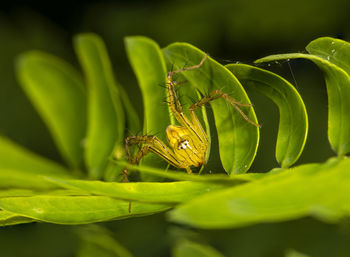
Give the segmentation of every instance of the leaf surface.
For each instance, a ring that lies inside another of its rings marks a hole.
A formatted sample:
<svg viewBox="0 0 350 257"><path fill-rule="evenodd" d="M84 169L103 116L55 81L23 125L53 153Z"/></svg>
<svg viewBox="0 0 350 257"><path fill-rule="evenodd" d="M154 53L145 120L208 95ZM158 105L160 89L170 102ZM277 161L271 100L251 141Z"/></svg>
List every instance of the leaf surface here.
<svg viewBox="0 0 350 257"><path fill-rule="evenodd" d="M94 34L82 34L75 37L74 42L75 49L84 72L88 88L88 124L86 142L85 161L90 173L90 178L101 178L106 167L107 161L113 152L115 145L119 146L122 142L124 135L124 112L121 104L119 92L114 78L113 71L105 45L101 38Z"/></svg>
<svg viewBox="0 0 350 257"><path fill-rule="evenodd" d="M86 121L86 97L82 79L80 75L71 65L60 59L49 54L37 51L31 51L21 55L17 63L17 75L22 87L48 127L57 146L62 155L69 165L74 168L78 168L82 161L83 155L82 141L85 135Z"/></svg>
<svg viewBox="0 0 350 257"><path fill-rule="evenodd" d="M161 183L153 182L144 182L140 183L138 182L122 183L110 182L94 181L72 180L49 179L52 181L63 187L82 190L90 194L113 197L121 199L163 203L175 203L184 202L203 194L226 188L230 185L220 184L203 183L187 181L175 182L165 182Z"/></svg>
<svg viewBox="0 0 350 257"><path fill-rule="evenodd" d="M167 205L143 203L133 202L131 206L131 212L129 212L129 202L127 201L119 200L103 196L76 196L38 195L37 196L27 197L12 197L0 198L0 208L7 211L26 217L46 222L61 224L68 224L72 225L106 221L110 220L121 219L133 216L137 216L148 215L169 209L171 206Z"/></svg>
<svg viewBox="0 0 350 257"><path fill-rule="evenodd" d="M3 226L7 226L20 224L34 222L35 220L12 213L7 211L1 210L0 211L0 227Z"/></svg>
<svg viewBox="0 0 350 257"><path fill-rule="evenodd" d="M72 177L67 169L60 165L50 160L44 158L20 146L8 139L0 136L0 177L2 177L2 182L7 184L7 179L16 178L23 180L23 185L27 184L24 177L28 178L37 176L42 175L65 178L69 178Z"/></svg>
<svg viewBox="0 0 350 257"><path fill-rule="evenodd" d="M332 159L324 164L312 164L304 165L294 168L248 183L199 197L178 207L169 213L169 220L201 228L226 228L239 227L264 222L279 222L307 216L313 216L328 222L336 222L340 219L350 215L350 203L349 199L350 191L350 176L348 171L350 166L350 160L346 159L340 160Z"/></svg>
<svg viewBox="0 0 350 257"><path fill-rule="evenodd" d="M222 99L210 102L214 115L216 128L218 134L220 158L226 172L230 174L243 173L248 170L255 156L258 144L259 136L259 132L258 128L247 122L231 104ZM203 96L215 90L220 90L228 94L237 101L242 103L249 104L250 102L243 88L235 76L227 69L209 57L208 57L200 68L188 71L182 73L186 80L198 90ZM182 43L174 43L162 50L167 60L167 61L174 64L174 70L199 64L205 54L201 51L190 44ZM256 117L252 107L240 107L252 121L257 123Z"/></svg>
<svg viewBox="0 0 350 257"><path fill-rule="evenodd" d="M253 66L242 64L230 64L226 66L241 82L244 86L267 96L278 106L280 115L278 134L276 148L276 158L277 160L283 168L287 168L297 161L304 147L307 136L308 128L308 119L306 109L303 100L295 88L286 80L276 74Z"/></svg>
<svg viewBox="0 0 350 257"><path fill-rule="evenodd" d="M332 147L339 156L342 156L350 152L350 120L348 119L348 115L350 107L350 76L345 70L330 61L326 58L315 55L309 54L291 53L293 54L285 54L268 56L256 61L258 63L280 60L298 58L302 58L310 60L313 62L323 71L327 87L328 101L328 135L329 141Z"/></svg>

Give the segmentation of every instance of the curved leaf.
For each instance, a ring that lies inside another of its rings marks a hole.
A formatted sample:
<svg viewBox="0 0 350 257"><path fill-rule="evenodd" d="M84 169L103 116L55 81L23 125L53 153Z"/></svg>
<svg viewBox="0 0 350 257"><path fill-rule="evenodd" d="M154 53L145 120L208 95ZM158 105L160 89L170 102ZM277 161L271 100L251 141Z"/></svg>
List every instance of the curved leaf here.
<svg viewBox="0 0 350 257"><path fill-rule="evenodd" d="M300 58L308 59L315 63L324 73L327 88L329 108L328 127L328 135L329 141L332 147L340 157L350 152L350 120L348 119L348 115L350 108L350 76L342 68L319 56L307 54L296 54L290 54L274 55L262 58L256 61L258 63L266 62L285 59Z"/></svg>
<svg viewBox="0 0 350 257"><path fill-rule="evenodd" d="M82 34L75 37L74 42L75 49L86 77L88 88L88 126L86 140L86 147L85 158L86 164L89 169L90 178L101 178L107 163L109 157L112 153L115 146L121 144L124 136L124 114L119 97L119 92L113 74L111 65L106 48L101 38L94 34Z"/></svg>
<svg viewBox="0 0 350 257"><path fill-rule="evenodd" d="M338 160L336 159L324 164L319 164L305 165L282 172L248 183L225 190L218 191L210 194L199 197L176 208L175 210L171 211L169 216L170 220L202 228L221 228L236 227L263 222L277 222L294 219L311 215L328 222L335 222L342 218L350 215L350 203L348 197L350 194L350 178L349 174L350 160L348 159Z"/></svg>
<svg viewBox="0 0 350 257"><path fill-rule="evenodd" d="M169 110L165 102L167 98L166 90L163 88L166 84L166 66L160 49L156 42L148 38L140 36L125 37L125 45L129 61L137 78L138 84L141 90L143 101L144 111L143 134L154 135L156 134L159 139L166 142L165 131L167 126L171 124L169 114ZM161 167L165 168L166 166L160 157L151 154L144 157L142 161L142 164ZM154 180L153 176L142 176L144 181Z"/></svg>
<svg viewBox="0 0 350 257"><path fill-rule="evenodd" d="M3 226L7 226L19 224L35 222L35 220L12 213L7 211L1 210L0 211L0 227Z"/></svg>
<svg viewBox="0 0 350 257"><path fill-rule="evenodd" d="M0 198L0 208L7 211L26 217L41 221L59 224L84 224L125 218L135 216L147 215L167 210L171 206L166 205L133 202L129 213L129 202L127 201L119 200L103 196L66 196L44 195L37 195L39 196L25 197L14 197Z"/></svg>
<svg viewBox="0 0 350 257"><path fill-rule="evenodd" d="M248 170L255 156L257 149L259 137L259 132L258 128L249 123L239 114L235 108L223 100L216 100L211 103L214 115L216 128L218 133L220 157L224 168L230 174L242 173ZM204 95L215 90L221 90L231 96L236 100L242 103L250 103L249 99L239 81L226 68L210 58L207 59L200 68L182 73L184 77ZM190 66L198 64L202 60L204 53L191 45L184 43L175 43L162 50L168 61L174 64L174 69L179 69L185 66ZM251 121L257 122L253 108L249 107L241 107Z"/></svg>
<svg viewBox="0 0 350 257"><path fill-rule="evenodd" d="M276 74L253 66L242 64L230 64L226 66L242 83L246 87L248 87L265 95L271 99L279 107L280 117L278 135L276 147L276 158L283 168L289 167L297 161L304 147L307 136L308 126L308 121L306 109L302 99L296 89L286 80Z"/></svg>
<svg viewBox="0 0 350 257"><path fill-rule="evenodd" d="M110 182L94 181L53 179L47 178L51 181L62 187L82 190L88 193L96 195L108 196L128 200L134 200L147 202L170 203L175 203L184 202L206 193L221 189L227 188L230 184L221 184L201 183L188 181L174 182L167 182L159 183L155 182L131 183L122 183Z"/></svg>
<svg viewBox="0 0 350 257"><path fill-rule="evenodd" d="M32 176L37 175L44 175L57 177L67 178L71 177L70 172L66 169L60 165L54 162L37 155L22 147L18 145L6 138L0 136L0 169L3 171L10 170L16 171L19 176L28 174Z"/></svg>
<svg viewBox="0 0 350 257"><path fill-rule="evenodd" d="M81 163L83 155L82 142L85 135L86 119L86 98L82 78L73 67L64 61L51 55L37 51L31 51L21 55L17 63L17 75L22 87L32 102L48 127L59 150L64 158L71 167L78 168Z"/></svg>
<svg viewBox="0 0 350 257"><path fill-rule="evenodd" d="M350 43L345 41L329 37L322 37L312 41L306 46L306 50L311 54L321 57L327 60L343 69L350 75Z"/></svg>
<svg viewBox="0 0 350 257"><path fill-rule="evenodd" d="M236 174L229 176L222 174L210 174L200 175L195 173L189 174L182 172L175 171L169 170L165 171L165 170L152 167L144 165L140 166L133 165L129 165L130 170L131 169L140 171L142 173L150 174L150 175L169 179L176 180L180 180L198 182L206 182L210 183L214 182L223 183L230 183L234 184L252 180L259 179L266 176L268 176L273 172L267 173L250 173ZM126 166L127 162L118 161L117 163L120 165Z"/></svg>
<svg viewBox="0 0 350 257"><path fill-rule="evenodd" d="M155 42L148 38L140 36L136 36L134 37L127 37L125 40L125 44L128 57L136 76L142 93L144 105L144 133L150 134L159 133L159 137L163 140L165 140L165 129L170 124L169 111L167 105L163 104L166 99L166 90L161 87L166 85L166 67L159 47Z"/></svg>

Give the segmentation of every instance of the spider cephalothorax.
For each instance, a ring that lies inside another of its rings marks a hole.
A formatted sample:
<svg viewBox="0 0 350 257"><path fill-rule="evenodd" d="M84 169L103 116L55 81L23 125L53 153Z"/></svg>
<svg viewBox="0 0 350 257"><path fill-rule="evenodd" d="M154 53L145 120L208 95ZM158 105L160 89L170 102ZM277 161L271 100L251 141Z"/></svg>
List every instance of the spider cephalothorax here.
<svg viewBox="0 0 350 257"><path fill-rule="evenodd" d="M177 83L171 79L174 74L199 68L204 62L208 55L205 55L199 64L178 70L168 72L167 77L167 88L169 101L168 104L173 114L179 125L169 125L166 130L167 138L170 148L155 136L145 135L147 136L132 136L125 139L126 151L129 162L133 164L138 163L141 158L150 152L159 156L172 165L178 168L182 168L186 169L188 173L191 173L191 166L199 167L206 164L206 153L208 149L209 143L208 137L195 113L196 109L215 99L223 98L230 103L237 109L244 119L256 126L260 126L248 118L238 106L252 106L249 104L243 104L238 102L225 93L218 90L212 92L195 103L190 106L189 111L190 119L184 113L180 102L174 88ZM129 155L129 145L142 145L139 152L131 159ZM123 173L126 174L126 169Z"/></svg>

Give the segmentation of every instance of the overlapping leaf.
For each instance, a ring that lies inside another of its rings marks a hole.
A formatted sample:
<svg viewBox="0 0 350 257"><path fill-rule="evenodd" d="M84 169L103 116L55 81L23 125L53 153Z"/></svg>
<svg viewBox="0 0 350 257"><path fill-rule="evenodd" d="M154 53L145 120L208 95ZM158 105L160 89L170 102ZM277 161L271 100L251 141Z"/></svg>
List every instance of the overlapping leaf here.
<svg viewBox="0 0 350 257"><path fill-rule="evenodd" d="M348 58L350 51L349 43L343 41L335 40L328 38L321 38L312 42L305 48L312 54L302 54L298 53L275 55L265 57L256 61L258 63L287 59L298 58L304 58L310 60L316 64L324 73L327 88L329 108L328 127L328 133L329 141L333 149L341 156L350 152L350 121L348 117L350 106L350 76L348 72L349 70L350 59Z"/></svg>
<svg viewBox="0 0 350 257"><path fill-rule="evenodd" d="M257 148L259 136L259 129L246 121L233 106L221 99L211 102L214 115L216 128L218 133L220 157L224 168L229 174L242 173L248 170L255 156ZM183 72L183 76L194 86L198 89L201 94L205 95L215 90L221 90L231 96L237 101L243 103L250 103L248 98L244 90L238 80L224 67L212 59L208 57L201 67L192 71ZM194 47L185 43L175 43L162 50L168 62L174 64L174 69L179 69L185 66L191 66L200 63L205 53ZM251 121L257 122L253 108L249 107L242 108Z"/></svg>
<svg viewBox="0 0 350 257"><path fill-rule="evenodd" d="M48 176L64 178L72 178L71 172L60 165L54 162L39 156L18 145L6 138L0 136L0 187L3 188L13 187L18 188L47 189L55 187L52 183L41 178L44 176Z"/></svg>
<svg viewBox="0 0 350 257"><path fill-rule="evenodd" d="M169 216L170 220L202 228L219 228L238 227L261 222L276 222L294 219L311 215L329 222L334 222L345 216L350 216L350 203L349 199L350 191L350 178L349 174L350 160L346 159L340 161L335 159L323 164L313 164L305 165L282 172L245 184L235 187L199 197L171 211Z"/></svg>
<svg viewBox="0 0 350 257"><path fill-rule="evenodd" d="M107 162L113 151L115 146L121 144L124 136L124 112L119 97L117 86L113 74L111 65L106 48L102 40L96 34L83 34L77 36L74 41L76 51L84 71L88 88L88 124L86 140L85 159L87 166L89 169L90 177L95 178L101 178L106 167Z"/></svg>
<svg viewBox="0 0 350 257"><path fill-rule="evenodd" d="M93 181L71 180L49 179L62 187L82 190L90 194L113 197L121 199L142 201L147 202L170 203L175 203L184 202L194 198L199 195L215 191L221 189L227 188L230 184L218 183L204 183L188 181L159 183L155 182L131 183L119 183L111 182Z"/></svg>
<svg viewBox="0 0 350 257"><path fill-rule="evenodd" d="M61 224L84 224L125 218L133 216L148 215L169 209L171 205L154 204L133 202L129 213L129 202L127 201L119 200L103 196L71 196L49 195L35 195L37 196L25 197L10 197L0 198L0 208L4 210L21 216L46 222Z"/></svg>
<svg viewBox="0 0 350 257"><path fill-rule="evenodd" d="M279 109L280 117L276 150L276 158L282 167L288 167L297 161L304 147L307 135L308 125L307 113L302 99L294 87L287 81L278 75L268 71L248 65L240 64L231 64L226 66L242 82L245 87L249 87L256 91L265 95L275 102Z"/></svg>
<svg viewBox="0 0 350 257"><path fill-rule="evenodd" d="M78 168L82 161L83 154L82 141L85 136L86 120L86 98L82 78L72 66L60 59L51 55L37 51L31 51L21 55L17 63L17 72L20 83L29 98L49 128L55 142L62 155L71 167Z"/></svg>
<svg viewBox="0 0 350 257"><path fill-rule="evenodd" d="M138 84L141 90L143 98L144 114L144 128L143 130L144 134L157 135L160 139L164 141L166 140L165 133L166 127L171 123L169 114L169 110L165 102L167 98L166 91L164 88L166 84L166 68L164 60L159 47L157 43L148 38L140 36L136 36L134 37L127 37L125 40L126 50L130 63L137 78ZM159 157L151 156L144 157L143 163L150 165L159 165Z"/></svg>

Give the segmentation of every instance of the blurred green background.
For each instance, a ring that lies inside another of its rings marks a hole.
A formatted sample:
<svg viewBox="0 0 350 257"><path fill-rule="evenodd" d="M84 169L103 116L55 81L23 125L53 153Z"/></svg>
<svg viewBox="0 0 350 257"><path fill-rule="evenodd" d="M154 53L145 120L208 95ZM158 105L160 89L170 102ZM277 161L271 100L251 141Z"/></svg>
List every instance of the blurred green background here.
<svg viewBox="0 0 350 257"><path fill-rule="evenodd" d="M17 55L25 50L38 49L55 54L79 67L71 45L72 35L83 32L95 32L105 40L114 68L117 80L125 87L138 113L142 117L142 99L137 83L126 57L122 38L131 35L145 35L157 41L161 47L176 41L189 42L206 52L221 63L242 62L251 64L254 60L269 54L304 51L304 47L312 40L321 36L330 36L350 41L350 2L346 0L272 1L181 0L161 1L77 1L73 3L66 1L23 1L7 1L0 6L0 134L48 158L62 162L47 129L17 83L14 70ZM309 219L305 219L283 223L258 225L234 230L210 231L194 230L167 223L163 214L115 222L106 224L119 241L136 256L170 256L172 246L181 238L189 238L210 244L226 256L285 256L289 249L313 256L350 256L350 225L345 221L339 225L332 225ZM296 86L304 100L309 116L309 134L305 149L298 163L321 162L334 155L327 142L327 102L326 89L321 72L310 61L294 60L263 67L282 75ZM41 224L28 224L0 229L0 256L76 256L79 240L72 227ZM274 155L278 121L278 110L269 100L248 90L261 124L261 142L256 159L250 171L265 172L277 166ZM215 163L215 152L210 162Z"/></svg>

